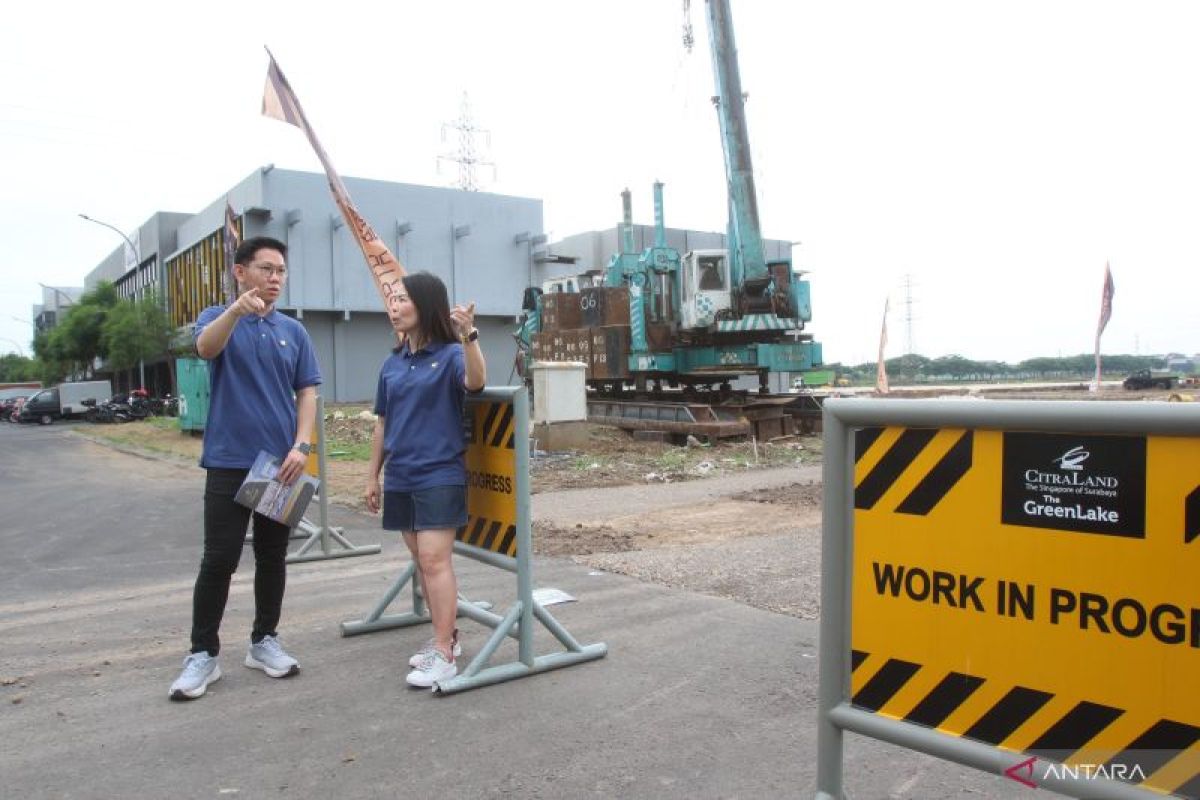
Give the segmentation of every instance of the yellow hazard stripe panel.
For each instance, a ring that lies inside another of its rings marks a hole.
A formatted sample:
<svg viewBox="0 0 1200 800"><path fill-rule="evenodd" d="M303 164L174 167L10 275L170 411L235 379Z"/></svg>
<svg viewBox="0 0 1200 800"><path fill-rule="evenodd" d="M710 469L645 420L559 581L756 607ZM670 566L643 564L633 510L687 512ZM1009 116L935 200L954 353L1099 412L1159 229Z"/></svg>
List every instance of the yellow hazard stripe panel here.
<svg viewBox="0 0 1200 800"><path fill-rule="evenodd" d="M1195 589L1200 556L1200 438L980 430L879 427L855 431L850 701L862 709L1029 757L1046 775L1050 765L1076 768L1179 797L1200 798L1200 693L1191 690L1200 669L1200 598Z"/></svg>
<svg viewBox="0 0 1200 800"><path fill-rule="evenodd" d="M467 406L468 443L466 456L469 524L458 531L457 538L465 543L514 558L517 552L516 529L517 520L515 444L516 423L513 404L509 402L477 402Z"/></svg>
<svg viewBox="0 0 1200 800"><path fill-rule="evenodd" d="M1200 796L1200 728L1174 720L1129 711L1082 699L955 673L894 658L856 651L858 663L851 676L851 702L861 709L978 741L1003 749L1097 772L1107 769L1106 775L1193 800Z"/></svg>

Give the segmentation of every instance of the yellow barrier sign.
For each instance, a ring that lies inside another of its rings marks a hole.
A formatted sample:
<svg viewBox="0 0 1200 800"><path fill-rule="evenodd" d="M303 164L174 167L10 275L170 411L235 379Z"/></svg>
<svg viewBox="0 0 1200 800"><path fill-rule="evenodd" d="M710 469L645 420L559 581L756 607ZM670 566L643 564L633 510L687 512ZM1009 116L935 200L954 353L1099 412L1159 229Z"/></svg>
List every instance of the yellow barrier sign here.
<svg viewBox="0 0 1200 800"><path fill-rule="evenodd" d="M859 708L1030 756L1008 775L1016 780L1039 759L1183 797L1200 797L1200 510L1200 440L1192 438L888 427L861 429L855 437L851 700Z"/></svg>
<svg viewBox="0 0 1200 800"><path fill-rule="evenodd" d="M466 409L468 446L466 455L468 502L468 524L457 531L457 539L465 543L507 556L515 556L517 552L516 528L517 516L514 405L509 402L478 402L469 404Z"/></svg>

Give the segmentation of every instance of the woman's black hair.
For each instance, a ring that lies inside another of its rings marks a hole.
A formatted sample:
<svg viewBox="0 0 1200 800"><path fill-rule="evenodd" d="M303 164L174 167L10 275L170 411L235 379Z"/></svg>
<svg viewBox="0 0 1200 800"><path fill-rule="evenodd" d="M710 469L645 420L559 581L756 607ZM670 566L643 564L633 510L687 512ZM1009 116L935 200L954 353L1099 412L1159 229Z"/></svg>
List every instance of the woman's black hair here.
<svg viewBox="0 0 1200 800"><path fill-rule="evenodd" d="M446 344L458 340L451 321L449 301L446 287L440 278L426 271L404 275L402 279L404 290L417 311L420 335L424 343L441 342ZM399 353L401 347L397 346L393 352Z"/></svg>

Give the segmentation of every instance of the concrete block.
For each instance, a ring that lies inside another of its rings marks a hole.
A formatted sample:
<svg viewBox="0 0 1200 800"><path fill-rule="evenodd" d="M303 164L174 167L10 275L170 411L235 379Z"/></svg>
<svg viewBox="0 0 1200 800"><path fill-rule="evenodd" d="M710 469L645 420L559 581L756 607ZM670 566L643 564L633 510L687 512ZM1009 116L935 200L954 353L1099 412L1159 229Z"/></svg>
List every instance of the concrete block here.
<svg viewBox="0 0 1200 800"><path fill-rule="evenodd" d="M579 421L547 423L534 423L531 434L536 443L536 447L541 450L550 451L582 450L587 448L589 441L590 426L587 422Z"/></svg>

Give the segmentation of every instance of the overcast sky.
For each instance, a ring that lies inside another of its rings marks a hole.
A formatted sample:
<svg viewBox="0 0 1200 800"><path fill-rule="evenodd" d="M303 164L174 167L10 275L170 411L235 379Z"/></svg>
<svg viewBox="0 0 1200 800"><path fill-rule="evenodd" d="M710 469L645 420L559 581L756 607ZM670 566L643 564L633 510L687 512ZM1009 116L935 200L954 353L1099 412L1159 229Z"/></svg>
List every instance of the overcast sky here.
<svg viewBox="0 0 1200 800"><path fill-rule="evenodd" d="M1102 349L1114 353L1200 352L1200 112L1199 3L1083 0L898 2L732 0L764 234L796 242L795 265L811 272L815 332L829 361L874 361L885 298L891 297L889 357L909 349L908 296L915 352L1006 360L1092 351L1105 262L1111 262L1117 292ZM681 44L682 0L407 2L308 4L211 0L205 3L12 3L0 34L0 353L29 345L31 306L41 300L37 282L73 286L121 242L115 233L77 218L80 211L129 232L158 210L197 212L261 164L317 171L320 166L300 131L259 114L268 44L291 82L334 163L344 176L451 186L458 169L437 156L454 153L455 138L441 136L467 92L483 155L497 166L477 173L487 191L541 198L551 239L614 225L620 218L620 190L632 188L636 222L652 223L651 184L664 180L669 226L723 231L726 201L703 0L692 0L696 45L690 56Z"/></svg>

